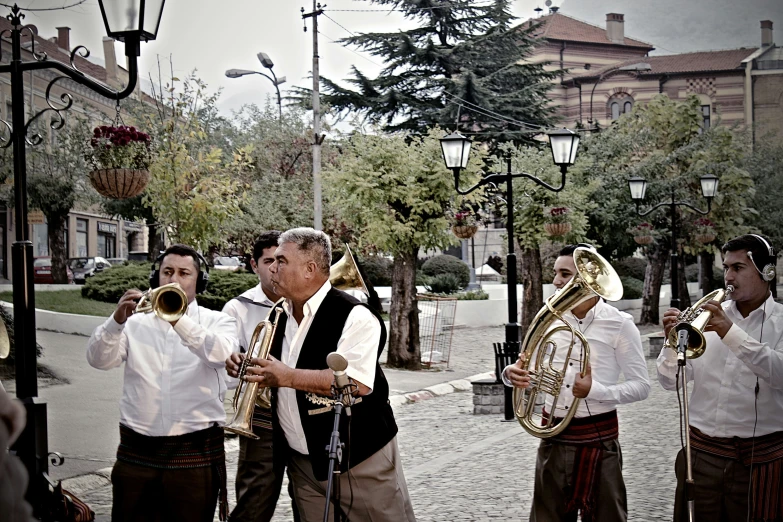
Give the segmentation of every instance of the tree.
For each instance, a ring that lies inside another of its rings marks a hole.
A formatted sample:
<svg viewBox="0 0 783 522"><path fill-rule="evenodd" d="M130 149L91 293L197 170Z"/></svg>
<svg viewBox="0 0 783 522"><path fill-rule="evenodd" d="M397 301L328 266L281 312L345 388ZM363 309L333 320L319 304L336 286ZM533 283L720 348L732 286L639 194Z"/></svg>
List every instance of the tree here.
<svg viewBox="0 0 783 522"><path fill-rule="evenodd" d="M416 293L416 260L420 249L444 248L457 242L450 232L446 212L450 205L481 201L481 192L477 191L463 198L455 198L452 175L443 164L439 141L442 131L436 128L424 137L398 135L388 136L357 133L341 144L342 153L337 163L324 171L325 192L332 205L341 209L346 220L355 229L359 250L389 254L394 257L392 280L389 349L387 362L388 366L420 370L419 320ZM463 183L475 183L478 179L477 167L469 167L462 175ZM470 162L476 166L480 161Z"/></svg>
<svg viewBox="0 0 783 522"><path fill-rule="evenodd" d="M641 318L642 323L659 324L658 295L670 246L666 242L671 226L669 211L659 210L645 218L636 217L627 187L627 179L637 174L648 181L646 201L655 203L670 200L673 194L677 201L694 201L694 196L701 193L699 177L710 172L720 178L720 190L712 205L711 219L716 225L718 236L725 239L747 230L748 225L743 216L753 212L749 205L749 198L753 193L753 181L740 163L747 142L744 136L727 127L715 126L705 131L701 127L699 98L693 96L682 102L673 101L661 94L644 106L636 106L631 114L623 116L604 132L591 138L586 144L586 155L592 163L591 170L601 181L601 188L605 195L594 221L608 223L637 223L643 219L652 222L662 238L655 246L645 248L648 259ZM683 240L681 248L687 253L694 254L705 248L689 237L693 219L690 212L678 207L675 216L683 230L679 235ZM625 226L601 226L596 232L610 238L623 231ZM690 303L682 269L680 300L683 307Z"/></svg>
<svg viewBox="0 0 783 522"><path fill-rule="evenodd" d="M751 175L754 181L756 189L752 199L752 206L759 212L745 216L750 223L758 229L760 233L770 239L772 245L776 247L776 251L783 249L783 145L776 136L766 136L756 142L754 150L744 158L743 166Z"/></svg>
<svg viewBox="0 0 783 522"><path fill-rule="evenodd" d="M543 64L525 63L535 43L535 24L511 28L510 0L482 3L460 0L446 2L427 0L371 0L371 3L392 7L417 24L415 28L404 31L360 34L343 39L342 43L368 52L383 59L385 66L376 78L369 78L354 66L352 78L345 80L351 87L344 87L328 79L322 79L324 86L323 102L338 111L358 113L385 130L424 133L434 125L449 126L458 121L461 127L475 132L477 139L498 143L507 141L532 143L532 135L524 131L552 126L554 110L550 105L546 94L556 73L546 71Z"/></svg>

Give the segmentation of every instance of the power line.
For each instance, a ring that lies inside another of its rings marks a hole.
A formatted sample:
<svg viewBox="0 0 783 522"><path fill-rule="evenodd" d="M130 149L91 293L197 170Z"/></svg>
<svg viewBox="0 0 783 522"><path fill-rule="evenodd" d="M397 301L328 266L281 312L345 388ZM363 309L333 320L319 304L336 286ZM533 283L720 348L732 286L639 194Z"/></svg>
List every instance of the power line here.
<svg viewBox="0 0 783 522"><path fill-rule="evenodd" d="M536 130L532 128L544 129L544 126L530 122L526 122L513 119L485 108L481 107L444 90L444 94L462 102L467 109L482 113L487 116L492 116L506 122L522 127L527 127L531 130Z"/></svg>
<svg viewBox="0 0 783 522"><path fill-rule="evenodd" d="M87 2L87 0L79 0L74 3L69 5L59 7L49 8L21 8L21 11L25 12L46 11L66 10L80 5ZM12 9L16 7L8 4L0 3L3 6Z"/></svg>
<svg viewBox="0 0 783 522"><path fill-rule="evenodd" d="M425 7L402 9L398 8L382 9L328 9L333 12L376 12L380 13L399 12L428 11L432 11L446 8L446 6L439 7ZM495 1L482 4L474 5L469 5L466 7L488 7L494 5ZM465 3L470 4L470 1Z"/></svg>
<svg viewBox="0 0 783 522"><path fill-rule="evenodd" d="M341 28L347 32L354 36L358 35L352 31L348 29L332 18L326 14L326 12L321 13L328 19Z"/></svg>
<svg viewBox="0 0 783 522"><path fill-rule="evenodd" d="M350 48L343 45L338 41L332 38L324 32L319 28L319 33L328 39L332 43L338 44L338 45L362 58L375 65L381 68L385 67L381 65L358 52Z"/></svg>

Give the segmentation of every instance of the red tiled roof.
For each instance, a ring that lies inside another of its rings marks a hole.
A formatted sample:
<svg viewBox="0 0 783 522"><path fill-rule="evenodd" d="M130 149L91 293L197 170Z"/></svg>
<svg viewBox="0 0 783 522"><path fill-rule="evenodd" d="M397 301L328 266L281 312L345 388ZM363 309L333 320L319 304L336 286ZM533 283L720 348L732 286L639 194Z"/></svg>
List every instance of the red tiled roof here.
<svg viewBox="0 0 783 522"><path fill-rule="evenodd" d="M645 42L626 37L623 44L613 43L607 36L606 29L559 13L556 13L526 21L519 27L526 28L532 23L541 24L536 32L536 36L547 39L609 45L622 45L653 50L654 46Z"/></svg>
<svg viewBox="0 0 783 522"><path fill-rule="evenodd" d="M46 39L40 36L35 36L35 49L37 53L45 52L50 60L57 61L69 65L70 52L60 48L57 44ZM102 82L106 82L106 73L105 68L91 62L77 55L74 60L74 64L78 70L89 76ZM11 30L13 27L9 20L0 16L0 32L7 30ZM7 60L10 56L10 44L7 40L2 43L3 47L3 58ZM25 30L22 34L22 43L29 42L29 32ZM4 39L9 36L5 34Z"/></svg>
<svg viewBox="0 0 783 522"><path fill-rule="evenodd" d="M642 74L668 74L706 72L719 72L734 71L742 68L742 61L755 52L755 48L743 48L731 50L698 52L658 56L652 56L628 60L620 63L583 73L574 77L583 79L596 78L605 72L636 64L648 64L652 70L642 72Z"/></svg>

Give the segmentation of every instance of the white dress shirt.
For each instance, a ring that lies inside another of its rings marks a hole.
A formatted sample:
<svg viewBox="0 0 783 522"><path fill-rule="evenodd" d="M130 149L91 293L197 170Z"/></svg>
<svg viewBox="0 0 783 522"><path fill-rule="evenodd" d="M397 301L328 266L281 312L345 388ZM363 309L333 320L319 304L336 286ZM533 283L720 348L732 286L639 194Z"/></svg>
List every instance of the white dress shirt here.
<svg viewBox="0 0 783 522"><path fill-rule="evenodd" d="M345 357L348 362L347 375L356 381L373 389L382 326L375 316L365 306L355 306L349 314L337 345L336 351ZM295 319L291 302L287 299L283 306L288 317L282 347L281 362L295 369L302 346L317 311L331 288L331 284L327 281L304 305L302 322L298 325ZM309 454L307 444L298 408L295 388L280 388L277 393L277 413L279 422L285 434L290 448L302 454Z"/></svg>
<svg viewBox="0 0 783 522"><path fill-rule="evenodd" d="M743 318L734 301L727 301L721 304L725 312L734 324L722 340L716 332L705 332L706 348L702 357L687 360L686 371L688 381L693 381L693 392L689 395L690 424L711 437L754 437L754 425L758 411L755 437L783 430L783 305L776 303L770 295L763 305ZM676 390L676 351L664 347L657 360L658 379L662 387L669 390ZM759 391L757 398L754 392L758 377Z"/></svg>
<svg viewBox="0 0 783 522"><path fill-rule="evenodd" d="M615 410L618 404L625 404L646 399L650 390L650 381L639 332L630 315L621 311L599 299L596 305L580 320L568 311L562 316L576 329L582 332L589 344L592 384L587 398L580 401L575 417L585 417ZM577 337L568 365L555 412L555 417L565 417L574 399L573 392L574 379L579 373L582 354L582 347ZM558 343L553 365L557 369L563 368L571 335L569 331L560 331L550 338ZM547 394L546 411L552 412L552 397ZM507 378L505 368L501 379L508 386L513 386ZM625 378L624 382L618 383L621 372ZM563 325L557 320L551 328Z"/></svg>
<svg viewBox="0 0 783 522"><path fill-rule="evenodd" d="M143 435L152 436L175 436L206 429L216 423L225 424L223 401L226 389L225 360L238 349L235 319L223 313L199 307L194 299L189 305L186 313L174 326L152 314L133 314L122 325L116 322L113 315L93 332L87 346L87 360L92 367L105 370L118 367L125 361L123 393L120 403L120 423Z"/></svg>

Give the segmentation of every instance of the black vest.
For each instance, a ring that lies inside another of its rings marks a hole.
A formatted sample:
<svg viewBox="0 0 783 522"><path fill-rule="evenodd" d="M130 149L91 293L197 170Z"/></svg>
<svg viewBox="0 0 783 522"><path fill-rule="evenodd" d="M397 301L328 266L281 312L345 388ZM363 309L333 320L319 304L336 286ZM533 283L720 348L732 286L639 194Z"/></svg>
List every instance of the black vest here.
<svg viewBox="0 0 783 522"><path fill-rule="evenodd" d="M364 461L386 445L396 434L398 430L388 398L390 388L380 366L376 361L375 377L372 392L351 408L352 412L350 419L344 412L341 418L340 433L341 440L346 446L343 456L341 470L345 471ZM354 306L363 304L346 293L332 288L318 309L304 341L296 365L296 369L327 370L326 355L335 351L347 318ZM297 390L296 395L298 408L304 431L310 459L315 477L322 481L327 480L328 462L327 447L329 443L334 421L334 413L332 409L325 412L310 415L309 411L323 409L323 401L317 401L318 396ZM280 318L270 354L280 360L287 318L284 313ZM381 317L373 310L368 307L381 323L381 336L377 352L378 359L386 343L386 330ZM276 389L272 389L272 406L274 414L274 425L279 430L276 412L277 404Z"/></svg>

